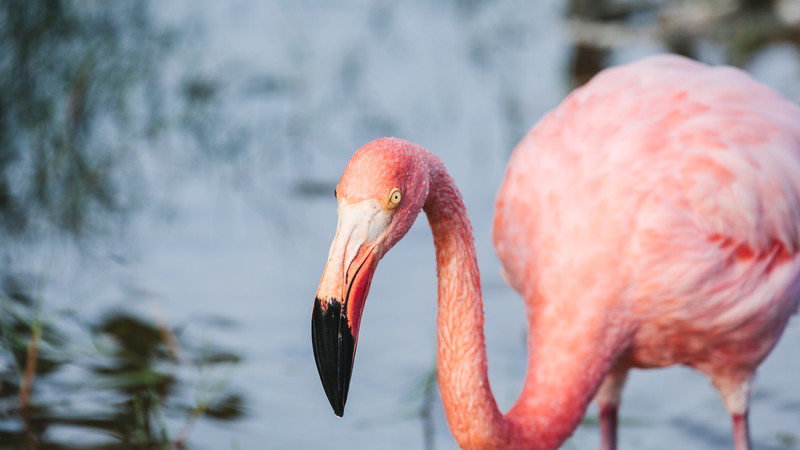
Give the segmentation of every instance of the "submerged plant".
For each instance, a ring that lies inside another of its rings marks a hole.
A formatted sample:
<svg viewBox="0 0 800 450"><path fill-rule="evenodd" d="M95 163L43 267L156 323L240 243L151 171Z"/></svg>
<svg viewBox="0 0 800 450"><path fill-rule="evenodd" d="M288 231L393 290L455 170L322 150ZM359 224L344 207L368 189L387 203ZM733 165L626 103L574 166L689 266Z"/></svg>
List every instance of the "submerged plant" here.
<svg viewBox="0 0 800 450"><path fill-rule="evenodd" d="M183 343L177 328L121 310L113 310L93 324L76 321L65 312L41 314L36 302L16 276L6 276L0 298L0 439L5 448L33 449L38 448L79 449L130 448L139 449L185 447L195 421L206 419L229 421L240 418L244 411L244 398L229 387L232 371L241 358L234 353L205 346L199 349ZM79 328L64 332L53 324L70 322L79 323Z"/></svg>
<svg viewBox="0 0 800 450"><path fill-rule="evenodd" d="M135 202L136 160L132 156L136 144L155 134L161 114L160 87L154 67L165 46L165 34L152 28L147 1L84 2L71 0L4 0L0 5L0 231L3 235L38 234L49 228L79 236L101 229L100 214L123 212Z"/></svg>

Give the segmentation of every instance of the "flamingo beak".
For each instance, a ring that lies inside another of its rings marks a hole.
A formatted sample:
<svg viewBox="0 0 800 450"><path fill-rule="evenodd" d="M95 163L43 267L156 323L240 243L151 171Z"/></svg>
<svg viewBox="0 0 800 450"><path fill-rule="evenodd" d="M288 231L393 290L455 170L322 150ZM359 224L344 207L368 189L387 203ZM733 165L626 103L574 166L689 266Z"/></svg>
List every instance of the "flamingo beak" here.
<svg viewBox="0 0 800 450"><path fill-rule="evenodd" d="M366 218L357 211L344 211L340 205L340 218L338 227L316 296L312 316L312 341L316 364L326 394L336 416L343 416L351 377L362 311L377 264L381 256L383 232L388 222L371 210ZM363 217L366 221L355 220Z"/></svg>

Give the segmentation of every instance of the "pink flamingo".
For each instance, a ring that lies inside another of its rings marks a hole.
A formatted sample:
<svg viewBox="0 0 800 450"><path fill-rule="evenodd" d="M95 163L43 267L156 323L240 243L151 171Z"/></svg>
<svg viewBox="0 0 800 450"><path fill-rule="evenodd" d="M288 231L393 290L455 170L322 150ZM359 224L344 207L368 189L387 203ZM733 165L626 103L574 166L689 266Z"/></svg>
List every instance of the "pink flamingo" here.
<svg viewBox="0 0 800 450"><path fill-rule="evenodd" d="M316 296L312 320L312 339L320 377L335 414L342 416L347 395L362 310L378 260L406 234L420 210L424 210L433 232L438 274L437 374L445 413L454 438L462 448L557 448L574 432L593 397L599 405L603 449L615 449L617 409L628 369L684 364L711 378L733 420L735 449L749 449L748 405L754 371L777 342L800 296L800 109L735 68L711 68L678 56L658 56L602 72L533 127L514 151L497 198L493 239L508 281L525 299L529 326L527 374L518 400L504 416L497 408L487 376L480 280L470 224L460 193L438 158L418 145L395 138L378 139L359 149L349 162L337 187L339 223Z"/></svg>

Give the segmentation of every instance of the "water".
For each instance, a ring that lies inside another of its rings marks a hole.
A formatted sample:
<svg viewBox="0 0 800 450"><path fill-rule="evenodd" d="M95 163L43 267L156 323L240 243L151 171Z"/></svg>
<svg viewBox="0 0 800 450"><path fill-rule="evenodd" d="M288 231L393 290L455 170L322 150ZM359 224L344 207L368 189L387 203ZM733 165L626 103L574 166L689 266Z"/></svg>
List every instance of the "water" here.
<svg viewBox="0 0 800 450"><path fill-rule="evenodd" d="M64 240L45 217L41 232L8 243L5 270L29 274L39 291L43 313L65 328L74 354L52 385L44 377L33 392L33 402L66 397L83 413L107 419L102 403L125 397L119 392L93 390L91 363L114 361L114 333L86 331L108 323L111 312L121 311L150 325L151 332L174 330L176 345L166 346L155 338L152 368L177 380L162 409L153 408L152 435L167 434L169 441L185 436L189 448L455 448L435 393L420 391L434 365L436 280L432 239L424 219L384 258L375 276L365 312L345 418L335 419L322 390L311 353L309 322L313 297L337 222L333 188L351 153L366 141L391 134L420 143L440 155L463 192L473 222L484 289L487 343L492 387L501 409L507 409L519 393L525 366L525 324L521 299L502 282L490 237L494 197L511 150L528 127L563 98L569 88L572 43L563 2L473 1L406 2L352 1L334 7L323 1L179 1L151 6L148 23L161 42L148 58L154 81L132 87L127 127L104 126L93 139L130 138L123 168L112 173L124 182L125 212L89 209L102 231ZM633 372L622 399L620 448L730 448L729 419L707 379L685 368ZM756 448L793 448L799 446L800 392L795 388L800 334L796 318L758 374L750 418ZM800 66L795 48L776 43L758 54L744 66L759 78L798 102ZM606 56L608 64L622 62L667 48L655 39L624 40ZM64 442L107 442L108 433L54 425L47 438ZM594 408L564 448L598 448L599 441ZM225 420L191 412L208 395L236 411ZM708 61L724 60L724 44L701 40L697 52ZM79 383L84 389L75 397L65 396L59 385ZM653 13L644 11L631 20L652 27ZM81 319L71 326L60 320L64 307ZM18 417L4 415L0 423L19 428Z"/></svg>

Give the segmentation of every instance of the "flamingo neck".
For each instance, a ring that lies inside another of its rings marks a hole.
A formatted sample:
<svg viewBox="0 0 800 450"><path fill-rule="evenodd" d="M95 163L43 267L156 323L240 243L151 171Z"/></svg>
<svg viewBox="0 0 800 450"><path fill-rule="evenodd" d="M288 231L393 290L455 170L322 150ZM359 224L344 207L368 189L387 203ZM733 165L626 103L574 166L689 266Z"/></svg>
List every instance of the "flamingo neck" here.
<svg viewBox="0 0 800 450"><path fill-rule="evenodd" d="M564 358L559 345L548 343L544 336L538 336L539 344L530 343L529 367L522 392L514 407L505 416L500 412L489 385L484 333L484 319L480 279L471 225L460 193L439 159L429 153L430 178L429 193L423 208L431 225L436 251L438 282L437 354L437 376L446 417L454 438L462 448L558 448L577 426L608 367L589 367L586 372L570 370L559 365ZM574 348L583 344L568 340L566 344Z"/></svg>
<svg viewBox="0 0 800 450"><path fill-rule="evenodd" d="M437 359L437 376L446 417L454 437L462 448L477 448L508 447L517 437L499 410L489 385L483 327L483 308L481 296L480 277L473 240L472 229L460 193L439 159L430 154L430 190L424 206L433 234L436 253L438 280Z"/></svg>

